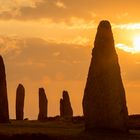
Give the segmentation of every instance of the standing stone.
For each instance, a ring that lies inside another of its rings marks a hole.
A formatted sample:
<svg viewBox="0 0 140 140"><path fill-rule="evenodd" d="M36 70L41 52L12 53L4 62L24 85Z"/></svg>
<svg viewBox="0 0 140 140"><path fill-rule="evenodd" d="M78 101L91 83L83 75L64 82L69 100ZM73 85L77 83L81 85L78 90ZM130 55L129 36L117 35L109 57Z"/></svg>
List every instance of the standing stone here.
<svg viewBox="0 0 140 140"><path fill-rule="evenodd" d="M47 114L48 102L45 92L44 88L39 88L39 111L38 120L42 120L41 121L46 119L47 118Z"/></svg>
<svg viewBox="0 0 140 140"><path fill-rule="evenodd" d="M63 91L63 97L64 98L60 99L60 116L64 118L71 118L73 115L73 111L71 105L69 96L67 91Z"/></svg>
<svg viewBox="0 0 140 140"><path fill-rule="evenodd" d="M120 72L120 68L118 62L118 57L115 50L114 41L110 23L107 21L101 21L98 27L93 49L92 54L91 65L90 63L89 71L85 88L83 100L83 111L85 118L85 124L86 130L92 130L103 129L107 130L108 129L122 131L127 131L128 112L127 109L126 103L125 92L122 81Z"/></svg>
<svg viewBox="0 0 140 140"><path fill-rule="evenodd" d="M16 95L16 120L23 120L24 118L24 105L25 91L24 86L21 84L19 84L17 88Z"/></svg>
<svg viewBox="0 0 140 140"><path fill-rule="evenodd" d="M8 123L9 121L9 112L8 105L7 90L6 79L5 68L2 56L0 56L0 123Z"/></svg>

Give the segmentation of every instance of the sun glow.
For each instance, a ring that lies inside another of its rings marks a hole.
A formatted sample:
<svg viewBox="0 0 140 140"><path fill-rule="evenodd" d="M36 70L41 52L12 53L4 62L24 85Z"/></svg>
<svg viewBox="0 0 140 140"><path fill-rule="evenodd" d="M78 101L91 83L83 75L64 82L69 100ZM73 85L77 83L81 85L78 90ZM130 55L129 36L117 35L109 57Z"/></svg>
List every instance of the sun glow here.
<svg viewBox="0 0 140 140"><path fill-rule="evenodd" d="M135 36L133 42L133 48L135 53L139 53L140 51L140 36Z"/></svg>
<svg viewBox="0 0 140 140"><path fill-rule="evenodd" d="M130 45L128 45L121 43L116 44L116 47L127 52L135 54L138 53L140 53L140 35L135 36L133 37L132 44Z"/></svg>

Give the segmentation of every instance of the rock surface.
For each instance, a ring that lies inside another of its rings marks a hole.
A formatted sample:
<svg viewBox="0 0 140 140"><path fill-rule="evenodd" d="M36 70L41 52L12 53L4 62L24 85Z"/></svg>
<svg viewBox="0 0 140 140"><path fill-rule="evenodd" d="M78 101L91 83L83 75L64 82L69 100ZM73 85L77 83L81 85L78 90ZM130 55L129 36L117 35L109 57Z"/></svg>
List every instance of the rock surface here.
<svg viewBox="0 0 140 140"><path fill-rule="evenodd" d="M48 102L45 92L44 88L39 88L39 111L38 120L42 121L46 119L47 117L48 106Z"/></svg>
<svg viewBox="0 0 140 140"><path fill-rule="evenodd" d="M70 101L69 95L67 91L63 91L63 98L60 99L60 116L64 118L71 118L73 116L73 112Z"/></svg>
<svg viewBox="0 0 140 140"><path fill-rule="evenodd" d="M23 85L21 84L19 84L16 91L16 120L23 120L24 118L24 103L25 93L25 89Z"/></svg>
<svg viewBox="0 0 140 140"><path fill-rule="evenodd" d="M91 65L90 63L89 71L85 88L83 100L83 111L85 118L85 126L87 130L108 129L122 131L127 131L128 113L126 103L125 92L122 81L121 77L120 68L118 62L118 57L116 52L115 49L113 36L110 23L107 21L101 21L98 27L93 49L92 54Z"/></svg>
<svg viewBox="0 0 140 140"><path fill-rule="evenodd" d="M0 123L5 123L9 122L9 110L8 105L7 90L6 77L5 68L2 56L0 56Z"/></svg>

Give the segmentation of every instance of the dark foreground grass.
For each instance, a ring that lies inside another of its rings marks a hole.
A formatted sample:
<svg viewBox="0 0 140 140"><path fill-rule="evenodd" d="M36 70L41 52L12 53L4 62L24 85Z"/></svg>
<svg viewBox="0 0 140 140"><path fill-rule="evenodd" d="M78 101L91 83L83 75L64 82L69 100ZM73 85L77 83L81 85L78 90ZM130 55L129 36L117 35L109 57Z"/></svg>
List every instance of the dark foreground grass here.
<svg viewBox="0 0 140 140"><path fill-rule="evenodd" d="M13 140L32 140L36 139L45 140L140 140L140 130L130 130L130 133L125 134L108 132L95 132L89 133L84 131L84 123L82 122L74 123L76 122L64 121L48 121L44 122L32 121L11 121L11 123L9 124L0 124L0 140L8 140L6 139Z"/></svg>

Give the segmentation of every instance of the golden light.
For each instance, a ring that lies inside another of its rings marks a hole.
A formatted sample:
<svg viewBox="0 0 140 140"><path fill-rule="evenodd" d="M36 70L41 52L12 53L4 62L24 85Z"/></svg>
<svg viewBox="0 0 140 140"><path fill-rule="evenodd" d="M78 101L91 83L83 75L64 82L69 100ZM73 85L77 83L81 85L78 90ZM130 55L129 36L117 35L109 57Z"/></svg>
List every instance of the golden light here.
<svg viewBox="0 0 140 140"><path fill-rule="evenodd" d="M135 36L133 40L133 52L135 53L139 53L140 51L140 34L139 36Z"/></svg>
<svg viewBox="0 0 140 140"><path fill-rule="evenodd" d="M119 43L115 45L115 46L120 49L126 52L128 52L133 54L140 53L140 35L137 35L133 37L132 40L132 44L127 45L129 44Z"/></svg>

